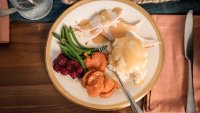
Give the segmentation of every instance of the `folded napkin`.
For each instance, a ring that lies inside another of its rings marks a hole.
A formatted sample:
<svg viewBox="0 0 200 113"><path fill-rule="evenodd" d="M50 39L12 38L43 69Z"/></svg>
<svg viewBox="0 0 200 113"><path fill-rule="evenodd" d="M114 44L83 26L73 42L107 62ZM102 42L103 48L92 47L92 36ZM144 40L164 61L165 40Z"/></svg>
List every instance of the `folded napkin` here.
<svg viewBox="0 0 200 113"><path fill-rule="evenodd" d="M159 79L151 91L149 92L145 98L144 109L145 113L164 113L168 112L173 113L185 113L187 96L187 89L188 77L187 72L188 74L188 68L187 61L184 56L184 30L185 20L186 16L179 15L153 15L153 18L157 24L158 27L162 35L163 40L164 44L165 54L165 59L163 68ZM200 43L199 45L200 39L200 32L197 31L200 29L200 16L196 16L195 18L194 16L194 61L193 68L195 91L196 109L197 113L200 112Z"/></svg>
<svg viewBox="0 0 200 113"><path fill-rule="evenodd" d="M5 17L0 17L0 43L8 43L9 41L10 27L10 25L9 16L3 16ZM0 0L0 9L8 9L8 1L6 0Z"/></svg>

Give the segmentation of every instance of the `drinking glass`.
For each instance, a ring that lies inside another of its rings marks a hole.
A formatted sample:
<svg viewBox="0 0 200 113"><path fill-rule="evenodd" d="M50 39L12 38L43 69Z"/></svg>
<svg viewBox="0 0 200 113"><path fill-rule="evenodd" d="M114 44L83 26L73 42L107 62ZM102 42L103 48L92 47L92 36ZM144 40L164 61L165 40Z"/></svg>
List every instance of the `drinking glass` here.
<svg viewBox="0 0 200 113"><path fill-rule="evenodd" d="M18 12L20 15L27 19L32 20L36 20L40 19L44 17L49 13L51 9L53 4L53 0L9 0L14 7Z"/></svg>

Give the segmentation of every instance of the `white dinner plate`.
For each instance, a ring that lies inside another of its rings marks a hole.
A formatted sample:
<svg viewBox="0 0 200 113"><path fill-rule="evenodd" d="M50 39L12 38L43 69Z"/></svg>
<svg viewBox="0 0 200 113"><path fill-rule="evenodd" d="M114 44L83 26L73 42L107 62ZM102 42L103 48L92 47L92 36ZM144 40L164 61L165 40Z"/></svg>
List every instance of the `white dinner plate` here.
<svg viewBox="0 0 200 113"><path fill-rule="evenodd" d="M150 15L146 11L136 4L130 1L124 0L82 0L69 8L65 11L63 13L55 22L49 32L48 39L46 47L46 54L45 58L46 62L46 68L48 72L50 78L54 85L58 90L61 94L69 100L75 103L91 109L102 110L113 110L122 108L126 107L130 105L122 91L120 89L114 92L112 96L108 98L92 97L88 96L86 89L82 87L80 80L77 78L73 79L69 76L63 76L53 70L53 60L58 56L61 51L58 44L58 40L52 36L52 32L60 33L61 28L64 24L69 25L75 25L77 20L79 22L80 20L90 18L93 14L105 9L112 9L116 7L123 9L122 18L128 22L132 22L142 20L143 24L141 30L140 35L144 37L151 37L159 41L159 45L153 47L148 49L148 72L143 84L139 86L135 85L133 81L126 83L126 85L134 99L137 101L139 100L147 94L156 82L159 77L163 64L164 58L164 54L163 45L160 33L155 23Z"/></svg>

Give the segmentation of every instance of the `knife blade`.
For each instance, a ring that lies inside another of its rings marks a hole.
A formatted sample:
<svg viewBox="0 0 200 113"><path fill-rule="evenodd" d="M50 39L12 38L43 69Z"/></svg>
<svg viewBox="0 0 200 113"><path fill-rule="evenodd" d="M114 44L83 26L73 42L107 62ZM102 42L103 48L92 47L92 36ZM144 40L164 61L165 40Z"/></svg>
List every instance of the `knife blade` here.
<svg viewBox="0 0 200 113"><path fill-rule="evenodd" d="M186 17L185 26L184 39L184 43L185 57L190 60L192 61L193 57L193 12L194 11L190 10L187 15Z"/></svg>
<svg viewBox="0 0 200 113"><path fill-rule="evenodd" d="M184 44L185 56L188 61L188 85L187 96L187 100L186 113L195 113L195 105L194 94L193 77L192 69L193 55L193 12L194 11L190 10L187 15L186 18L185 25L184 40Z"/></svg>

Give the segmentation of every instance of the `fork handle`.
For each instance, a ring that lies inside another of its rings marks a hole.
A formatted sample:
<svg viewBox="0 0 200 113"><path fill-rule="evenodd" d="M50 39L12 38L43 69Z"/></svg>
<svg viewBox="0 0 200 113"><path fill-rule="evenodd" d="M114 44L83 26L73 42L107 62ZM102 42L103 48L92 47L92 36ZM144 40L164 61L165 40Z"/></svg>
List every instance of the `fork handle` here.
<svg viewBox="0 0 200 113"><path fill-rule="evenodd" d="M120 79L118 74L116 73L114 74L116 74L119 81L122 87L122 89L126 96L131 105L131 107L134 112L135 113L143 113L139 106L137 104L134 100L131 95L127 89L124 85L121 79Z"/></svg>
<svg viewBox="0 0 200 113"><path fill-rule="evenodd" d="M195 106L194 93L193 80L192 67L191 63L192 64L190 60L188 60L188 88L187 92L188 90L187 95L187 102L186 113L195 113Z"/></svg>

